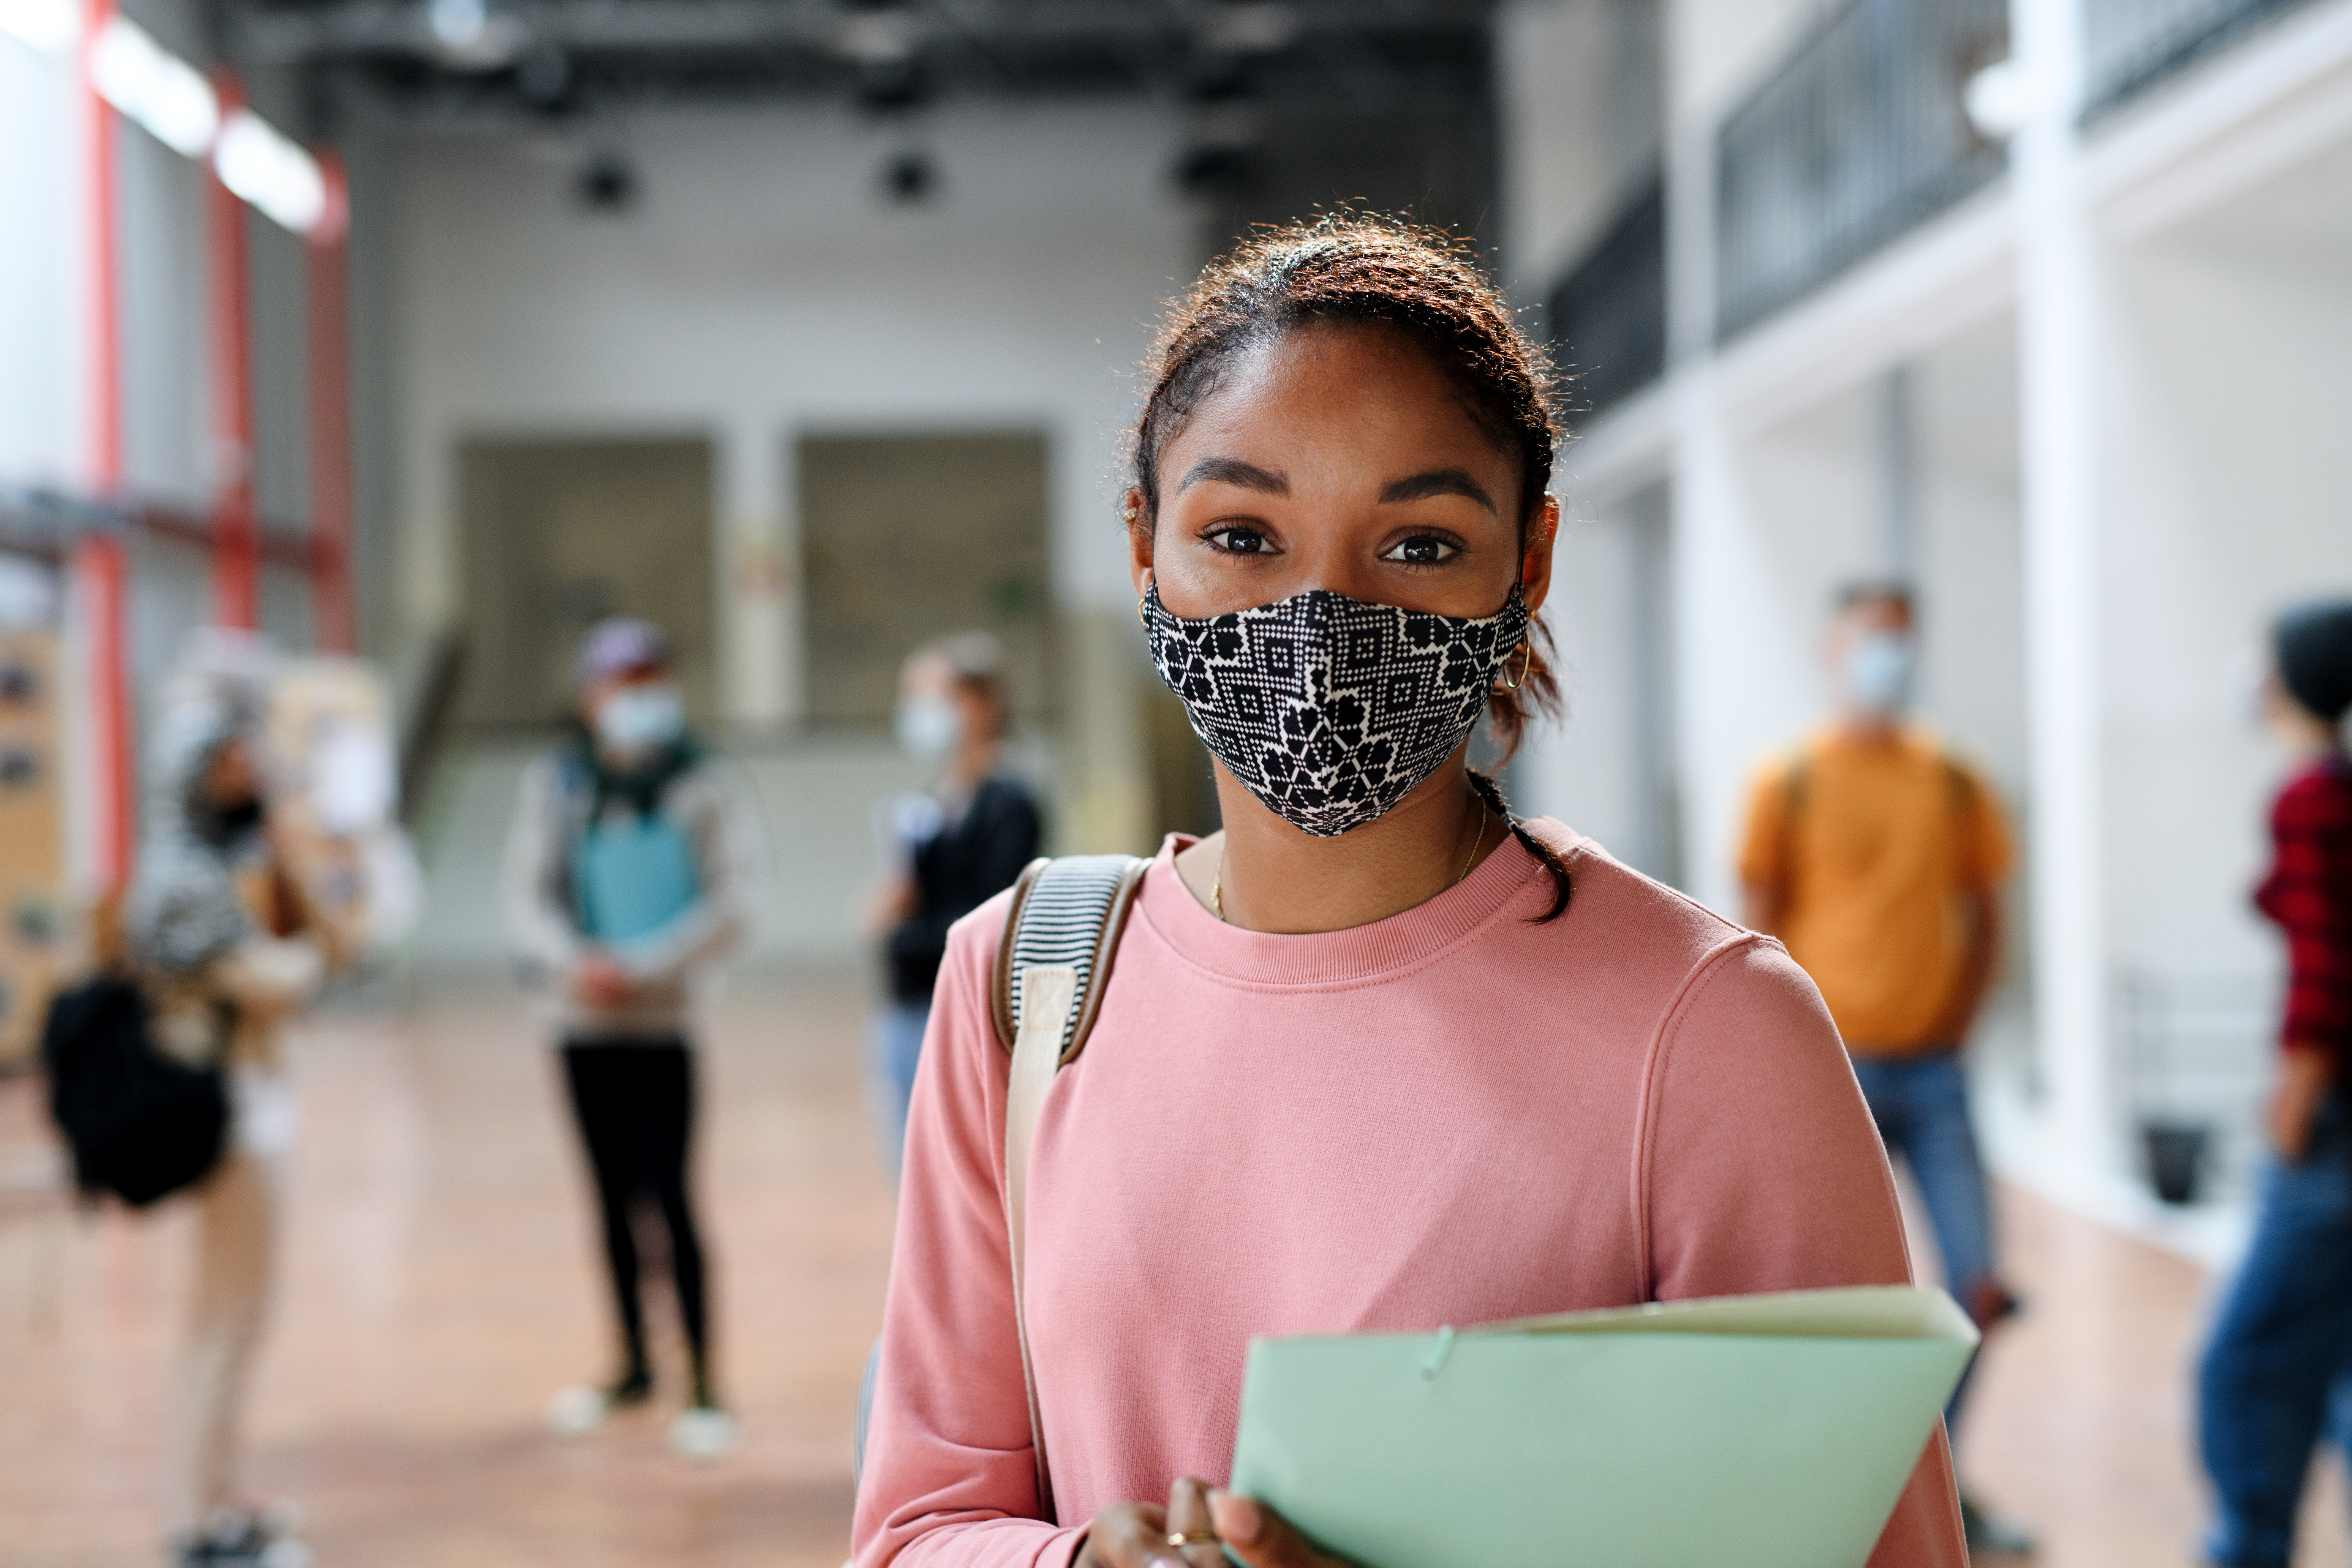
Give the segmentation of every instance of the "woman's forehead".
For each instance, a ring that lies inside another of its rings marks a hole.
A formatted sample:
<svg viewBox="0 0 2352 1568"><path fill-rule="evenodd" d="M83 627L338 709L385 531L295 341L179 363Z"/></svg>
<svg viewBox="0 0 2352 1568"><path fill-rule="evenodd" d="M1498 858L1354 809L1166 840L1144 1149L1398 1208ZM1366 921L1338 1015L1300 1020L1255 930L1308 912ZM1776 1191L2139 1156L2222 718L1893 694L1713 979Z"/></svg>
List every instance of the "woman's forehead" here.
<svg viewBox="0 0 2352 1568"><path fill-rule="evenodd" d="M1480 423L1458 387L1429 351L1402 331L1378 322L1299 326L1241 352L1169 445L1166 458L1183 451L1187 460L1166 464L1172 479L1210 450L1240 443L1274 447L1303 442L1363 448L1410 467L1419 467L1399 444L1422 451L1441 450L1454 463L1509 464L1513 458Z"/></svg>

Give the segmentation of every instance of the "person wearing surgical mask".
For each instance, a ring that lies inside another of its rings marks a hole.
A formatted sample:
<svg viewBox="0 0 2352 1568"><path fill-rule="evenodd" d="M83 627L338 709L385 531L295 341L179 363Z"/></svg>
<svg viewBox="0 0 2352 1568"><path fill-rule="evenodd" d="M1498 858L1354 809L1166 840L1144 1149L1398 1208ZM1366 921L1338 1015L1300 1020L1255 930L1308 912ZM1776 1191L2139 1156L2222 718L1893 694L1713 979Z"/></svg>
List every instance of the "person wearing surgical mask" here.
<svg viewBox="0 0 2352 1568"><path fill-rule="evenodd" d="M1843 590L1822 648L1836 707L1831 720L1792 752L1769 763L1752 784L1740 863L1747 925L1779 937L1822 990L1888 1151L1909 1164L1927 1210L1950 1293L1987 1330L2016 1306L1996 1270L1990 1200L1970 1118L1962 1052L1994 977L2001 942L2000 888L2012 858L2008 828L1994 793L1979 772L1909 716L1917 659L1913 598L1904 584L1871 582ZM2031 1537L1963 1492L1963 1521L1972 1547L2011 1552L2031 1549ZM1965 1379L1946 1410L1955 1437L1967 1384Z"/></svg>
<svg viewBox="0 0 2352 1568"><path fill-rule="evenodd" d="M866 1068L867 1097L880 1153L894 1184L898 1176L914 1079L950 925L1013 881L1040 849L1043 819L1029 790L1004 771L1002 741L1004 715L1001 645L986 631L972 631L938 639L906 660L892 722L896 738L908 755L938 773L929 791L884 800L877 810L877 836L887 875L869 910L868 928L883 942L887 993L869 1028Z"/></svg>
<svg viewBox="0 0 2352 1568"><path fill-rule="evenodd" d="M756 904L761 868L761 837L746 788L688 730L667 636L646 621L615 616L591 626L578 649L578 715L570 739L527 773L506 857L508 926L522 969L544 987L572 1109L595 1188L620 1348L609 1379L564 1389L549 1406L550 1424L567 1435L585 1434L613 1413L646 1405L655 1394L639 1289L635 1219L648 1210L665 1225L690 1384L670 1432L673 1447L688 1458L714 1458L733 1447L735 1431L716 1394L702 1244L689 1197L688 1172L694 1105L693 1010L698 990L742 941Z"/></svg>

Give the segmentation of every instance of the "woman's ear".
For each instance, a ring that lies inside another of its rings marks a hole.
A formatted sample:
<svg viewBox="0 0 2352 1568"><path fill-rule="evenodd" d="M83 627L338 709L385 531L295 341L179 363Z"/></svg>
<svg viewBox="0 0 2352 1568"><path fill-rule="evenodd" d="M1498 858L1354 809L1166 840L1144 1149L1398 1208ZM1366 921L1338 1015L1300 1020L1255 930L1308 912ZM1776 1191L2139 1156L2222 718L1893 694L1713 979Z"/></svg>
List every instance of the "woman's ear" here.
<svg viewBox="0 0 2352 1568"><path fill-rule="evenodd" d="M1152 572L1153 528L1142 491L1138 488L1129 488L1124 497L1122 516L1129 540L1131 583L1139 600L1148 589Z"/></svg>
<svg viewBox="0 0 2352 1568"><path fill-rule="evenodd" d="M1547 599L1551 579L1553 553L1560 516L1560 504L1556 495L1545 494L1539 512L1529 530L1522 559L1520 577L1523 603L1531 617Z"/></svg>

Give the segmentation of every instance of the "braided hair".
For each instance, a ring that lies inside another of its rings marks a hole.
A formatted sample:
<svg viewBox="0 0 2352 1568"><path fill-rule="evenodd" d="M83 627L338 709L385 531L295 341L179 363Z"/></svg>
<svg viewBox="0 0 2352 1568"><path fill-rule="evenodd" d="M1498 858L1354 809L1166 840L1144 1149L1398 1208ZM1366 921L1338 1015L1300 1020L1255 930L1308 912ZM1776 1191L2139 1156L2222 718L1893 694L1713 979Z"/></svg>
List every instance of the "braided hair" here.
<svg viewBox="0 0 2352 1568"><path fill-rule="evenodd" d="M1403 332L1453 382L1480 428L1519 465L1518 531L1523 551L1530 525L1539 517L1561 433L1551 406L1559 377L1458 237L1386 217L1335 213L1311 223L1264 228L1211 266L1164 316L1147 363L1148 395L1130 437L1133 486L1141 498L1142 515L1131 524L1150 533L1157 520L1160 460L1168 446L1221 384L1233 361L1297 329L1318 325L1376 324ZM1517 683L1490 690L1486 722L1506 760L1516 752L1533 719L1558 714L1560 705L1549 631L1539 619L1530 619ZM1554 899L1539 922L1558 919L1570 901L1570 879L1562 858L1517 822L1493 777L1472 771L1471 785L1554 880Z"/></svg>

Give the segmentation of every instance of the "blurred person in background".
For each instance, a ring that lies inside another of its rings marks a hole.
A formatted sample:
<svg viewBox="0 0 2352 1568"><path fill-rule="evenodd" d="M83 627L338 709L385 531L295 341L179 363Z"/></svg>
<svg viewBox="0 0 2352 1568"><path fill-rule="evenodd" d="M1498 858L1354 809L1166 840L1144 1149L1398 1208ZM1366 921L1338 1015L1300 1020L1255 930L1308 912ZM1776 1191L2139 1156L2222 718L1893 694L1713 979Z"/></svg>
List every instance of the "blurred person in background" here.
<svg viewBox="0 0 2352 1568"><path fill-rule="evenodd" d="M2013 857L2003 815L1988 784L1907 715L1916 657L1912 594L1899 583L1858 583L1841 591L1824 648L1839 705L1832 720L1790 754L1768 765L1752 785L1739 866L1748 926L1778 936L1822 992L1888 1152L1906 1161L1926 1206L1949 1290L1981 1329L1992 1327L2016 1306L1996 1273L1989 1194L1971 1123L1961 1053L1993 980L2001 944L2000 888ZM2020 1552L2032 1549L2029 1534L1997 1518L1963 1492L1963 1518L1971 1548ZM1946 1409L1954 1433L1967 1387L1965 1378Z"/></svg>
<svg viewBox="0 0 2352 1568"><path fill-rule="evenodd" d="M1002 736L1006 716L1001 645L983 630L940 638L911 654L903 668L893 727L903 749L940 772L929 792L894 796L881 804L877 826L890 876L870 909L869 926L883 940L888 996L874 1016L869 1035L866 1078L869 1105L885 1165L895 1185L899 1177L910 1096L950 925L1015 881L1024 867L1040 852L1041 814L1028 788L1004 772Z"/></svg>
<svg viewBox="0 0 2352 1568"><path fill-rule="evenodd" d="M2305 1478L2327 1411L2331 1382L2339 1388L2352 1353L2352 1107L2347 1107L2344 1063L2352 1045L2352 759L2347 759L2343 719L2352 705L2352 599L2290 610L2274 624L2261 703L2265 726L2285 754L2290 771L2271 808L2273 862L2254 895L2258 909L2283 931L2289 958L2279 1072L2265 1117L2272 1152L2259 1180L2254 1232L2244 1258L2223 1295L2200 1370L2201 1454L2214 1488L2217 1515L2206 1552L2217 1568L2283 1568L2290 1562Z"/></svg>
<svg viewBox="0 0 2352 1568"><path fill-rule="evenodd" d="M270 658L257 637L213 629L198 634L168 679L158 708L139 862L121 910L122 959L149 1001L151 1035L158 1050L193 1064L224 1068L231 1109L228 1147L191 1194L196 1213L192 1304L173 1377L172 1412L165 1439L165 1520L176 1564L297 1568L309 1560L285 1511L259 1509L239 1500L233 1474L278 1252L297 1109L281 1047L285 1022L311 996L329 963L351 955L352 937L317 916L274 831L260 738L268 704Z"/></svg>
<svg viewBox="0 0 2352 1568"><path fill-rule="evenodd" d="M617 1373L604 1385L566 1388L550 1405L550 1423L570 1435L591 1431L612 1411L646 1404L654 1389L641 1300L636 1214L649 1208L662 1219L688 1362L688 1405L671 1426L671 1443L686 1458L713 1458L732 1449L736 1432L715 1391L704 1255L687 1180L695 1098L690 1014L696 985L739 946L755 910L761 875L760 836L746 789L688 731L667 634L645 621L614 616L589 628L577 653L578 724L570 740L527 772L505 862L509 926L526 971L551 987L566 1085L596 1192L622 1352Z"/></svg>

